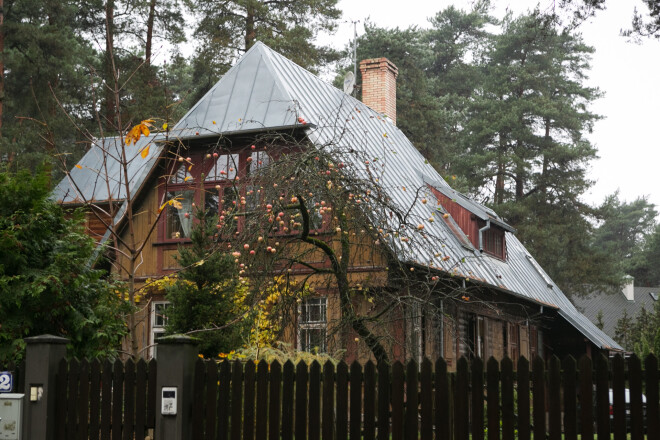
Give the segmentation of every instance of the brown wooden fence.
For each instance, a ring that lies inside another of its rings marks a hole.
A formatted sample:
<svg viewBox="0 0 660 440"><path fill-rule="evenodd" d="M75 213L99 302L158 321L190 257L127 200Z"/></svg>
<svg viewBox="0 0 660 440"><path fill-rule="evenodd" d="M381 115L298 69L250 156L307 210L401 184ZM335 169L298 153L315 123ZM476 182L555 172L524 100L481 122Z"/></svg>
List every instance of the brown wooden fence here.
<svg viewBox="0 0 660 440"><path fill-rule="evenodd" d="M602 357L560 360L552 357L547 363L536 357L531 364L522 358L516 366L507 358L503 362L459 359L456 372L448 372L445 361L386 365L334 364L253 363L197 361L194 373L192 439L245 440L354 440L450 439L455 440L525 440L546 438L552 440L603 439L625 440L660 439L658 381L658 365L655 356L648 356L643 365L636 357L608 360ZM156 397L156 362L112 363L62 361L58 375L57 439L143 439L154 425Z"/></svg>
<svg viewBox="0 0 660 440"><path fill-rule="evenodd" d="M90 439L115 440L144 439L155 425L156 386L157 362L140 360L137 364L130 360L124 363L120 361L102 363L97 360L80 362L74 359L70 361L61 360L57 377L56 440L85 440Z"/></svg>
<svg viewBox="0 0 660 440"><path fill-rule="evenodd" d="M641 440L646 433L649 439L660 439L658 403L658 369L656 357L646 358L644 370L638 358L608 360L600 357L593 361L585 356L579 360L552 358L547 364L538 357L531 364L522 358L515 369L512 360L506 359L500 363L491 358L484 367L481 360L459 360L456 373L448 373L445 361L400 364L389 365L331 364L274 363L208 362L200 361L196 364L193 417L193 440L291 440L295 439L330 440L362 439L366 440L441 439L468 440L523 440L546 438L550 440L584 440L597 434L599 439L620 439ZM625 404L625 389L629 389L630 405ZM613 390L613 406L610 406L609 389ZM646 404L641 403L644 392Z"/></svg>

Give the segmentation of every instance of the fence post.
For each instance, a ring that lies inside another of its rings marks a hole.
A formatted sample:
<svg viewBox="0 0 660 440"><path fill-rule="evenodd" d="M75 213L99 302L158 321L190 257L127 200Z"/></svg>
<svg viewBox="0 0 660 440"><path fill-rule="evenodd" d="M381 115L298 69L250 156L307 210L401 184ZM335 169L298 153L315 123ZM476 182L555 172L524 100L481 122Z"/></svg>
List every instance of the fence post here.
<svg viewBox="0 0 660 440"><path fill-rule="evenodd" d="M156 380L156 438L163 440L179 440L190 439L192 435L192 411L194 376L194 367L197 356L196 341L192 338L181 335L174 335L159 339L156 349L156 358L158 366L158 374ZM176 387L176 415L162 415L162 394L163 387Z"/></svg>
<svg viewBox="0 0 660 440"><path fill-rule="evenodd" d="M25 395L24 400L23 438L34 440L51 440L55 438L56 404L57 397L56 392L56 375L60 361L66 357L66 345L69 341L68 339L51 335L42 335L24 339L27 345L26 352L24 391ZM31 399L31 390L33 394Z"/></svg>

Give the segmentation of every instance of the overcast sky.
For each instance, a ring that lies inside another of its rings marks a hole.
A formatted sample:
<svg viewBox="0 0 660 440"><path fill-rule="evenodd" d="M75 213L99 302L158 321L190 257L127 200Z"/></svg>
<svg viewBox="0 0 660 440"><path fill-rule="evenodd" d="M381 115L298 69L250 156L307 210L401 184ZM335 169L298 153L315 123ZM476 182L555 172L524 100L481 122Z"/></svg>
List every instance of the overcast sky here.
<svg viewBox="0 0 660 440"><path fill-rule="evenodd" d="M586 43L597 49L593 57L589 85L599 87L606 95L594 103L592 110L604 117L596 126L590 139L598 149L600 158L593 163L589 175L596 182L591 191L583 196L586 203L599 204L608 195L619 189L622 198L629 201L645 195L660 208L659 172L660 160L660 80L660 41L645 41L640 45L627 42L625 38L619 36L620 29L629 27L634 7L647 11L640 0L607 0L607 9L580 27ZM411 25L428 26L427 18L452 3L461 8L468 8L468 2L441 0L434 1L414 0L340 0L339 7L343 12L343 23L331 40L335 47L342 48L352 39L353 26L349 21L360 20L357 34L362 34L366 18L378 26L406 28ZM507 8L519 14L535 6L536 2L520 0L492 0L495 8L495 15L501 17ZM541 0L541 8L553 4L553 0Z"/></svg>

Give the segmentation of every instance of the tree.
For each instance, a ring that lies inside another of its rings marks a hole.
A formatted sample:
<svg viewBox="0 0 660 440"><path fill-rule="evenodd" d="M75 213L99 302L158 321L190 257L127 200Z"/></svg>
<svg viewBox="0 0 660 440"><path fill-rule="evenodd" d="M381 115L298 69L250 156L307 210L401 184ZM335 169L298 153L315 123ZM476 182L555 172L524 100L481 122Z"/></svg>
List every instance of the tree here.
<svg viewBox="0 0 660 440"><path fill-rule="evenodd" d="M92 267L96 242L85 234L81 214L67 215L60 206L49 200L49 178L43 171L33 177L26 171L15 174L3 170L0 174L0 323L0 363L22 359L25 346L24 338L48 333L68 337L70 354L79 357L111 356L116 354L125 331L124 316L129 311L123 300L124 290L122 285L107 278L103 271Z"/></svg>
<svg viewBox="0 0 660 440"><path fill-rule="evenodd" d="M660 225L657 225L653 231L653 233L646 236L642 251L633 257L630 273L635 279L636 284L641 286L654 287L660 285Z"/></svg>
<svg viewBox="0 0 660 440"><path fill-rule="evenodd" d="M246 51L257 41L261 41L305 68L315 68L335 58L334 50L316 45L315 40L319 32L332 32L342 13L336 8L337 0L327 0L313 1L309 0L289 1L280 0L272 1L254 0L240 1L236 0L224 1L186 0L187 5L199 20L194 35L199 43L194 63L195 69L195 82L198 86L195 101L202 97L206 92L232 64L240 54Z"/></svg>
<svg viewBox="0 0 660 440"><path fill-rule="evenodd" d="M199 352L206 357L214 357L221 353L226 353L239 347L248 340L252 323L247 287L239 282L237 266L229 253L220 249L220 245L214 238L217 232L217 213L197 209L196 216L198 222L192 229L190 245L180 246L177 259L183 269L177 273L173 283L160 281L159 285L166 285L165 291L171 306L167 313L167 332L171 334L182 333L191 334L200 340Z"/></svg>

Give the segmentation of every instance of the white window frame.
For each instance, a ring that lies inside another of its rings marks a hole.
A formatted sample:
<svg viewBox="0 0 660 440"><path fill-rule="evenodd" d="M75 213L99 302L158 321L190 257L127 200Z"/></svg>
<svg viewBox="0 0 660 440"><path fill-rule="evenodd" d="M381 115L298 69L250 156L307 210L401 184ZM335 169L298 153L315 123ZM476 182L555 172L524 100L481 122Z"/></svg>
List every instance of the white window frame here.
<svg viewBox="0 0 660 440"><path fill-rule="evenodd" d="M319 352L323 353L327 352L327 297L323 296L305 298L299 306L298 315L298 327L297 331L298 349L302 351L309 351L311 352L314 347L309 346L309 341L305 340L305 330L323 330L323 346L319 346ZM304 321L306 307L322 307L322 318L318 321ZM309 304L313 302L318 304Z"/></svg>
<svg viewBox="0 0 660 440"><path fill-rule="evenodd" d="M154 348L156 344L157 338L165 334L165 328L167 324L167 317L163 315L162 317L164 322L161 324L157 325L157 308L160 306L165 306L165 309L171 307L171 303L168 301L152 301L150 310L151 316L150 346L149 353L152 358L154 354Z"/></svg>

